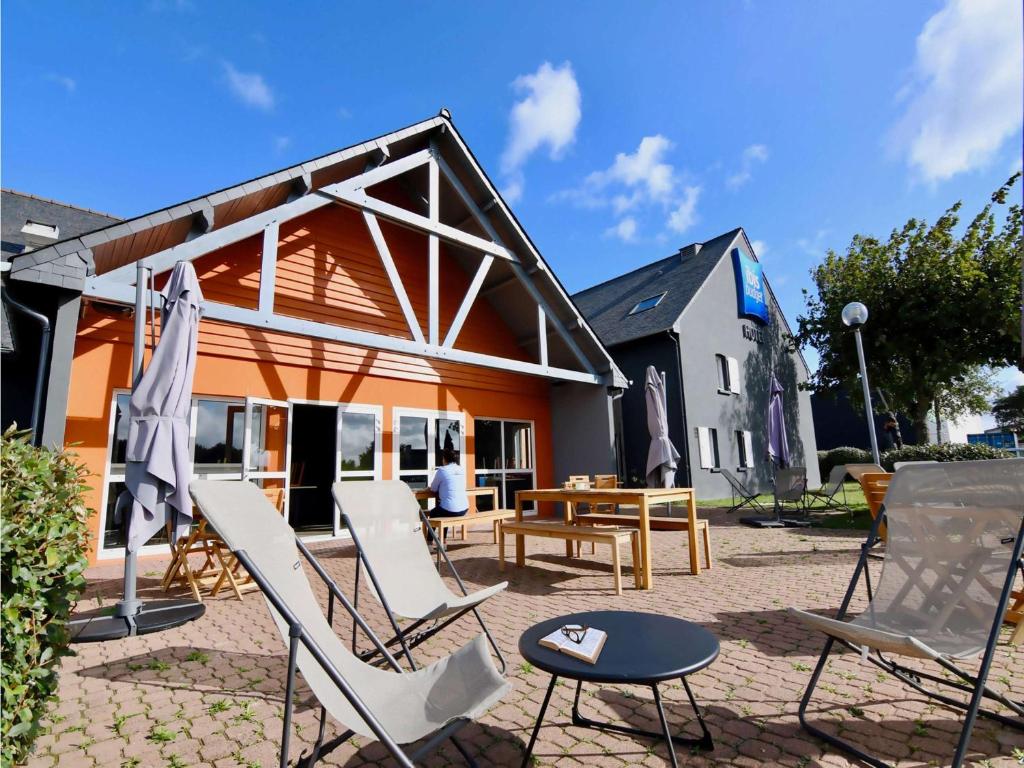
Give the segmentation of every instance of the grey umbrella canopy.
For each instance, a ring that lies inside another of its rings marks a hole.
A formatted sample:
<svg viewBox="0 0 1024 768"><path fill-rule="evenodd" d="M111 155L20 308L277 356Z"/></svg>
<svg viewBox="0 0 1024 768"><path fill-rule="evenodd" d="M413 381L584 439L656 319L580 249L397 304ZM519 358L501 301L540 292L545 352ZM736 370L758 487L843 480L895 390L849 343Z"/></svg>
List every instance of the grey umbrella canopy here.
<svg viewBox="0 0 1024 768"><path fill-rule="evenodd" d="M791 457L785 427L783 397L783 388L773 372L770 379L770 395L768 409L768 432L767 436L768 458L779 467L789 467Z"/></svg>
<svg viewBox="0 0 1024 768"><path fill-rule="evenodd" d="M188 262L178 262L162 292L163 301L161 335L149 365L137 383L130 400L125 482L133 501L127 549L134 553L169 521L174 528L173 536L186 535L192 518L189 490L191 459L189 452L189 422L199 320L202 295L193 266Z"/></svg>
<svg viewBox="0 0 1024 768"><path fill-rule="evenodd" d="M645 392L648 429L651 437L646 470L646 479L648 487L673 487L675 473L680 455L669 438L666 408L666 395L664 383L654 366L647 366L645 378Z"/></svg>

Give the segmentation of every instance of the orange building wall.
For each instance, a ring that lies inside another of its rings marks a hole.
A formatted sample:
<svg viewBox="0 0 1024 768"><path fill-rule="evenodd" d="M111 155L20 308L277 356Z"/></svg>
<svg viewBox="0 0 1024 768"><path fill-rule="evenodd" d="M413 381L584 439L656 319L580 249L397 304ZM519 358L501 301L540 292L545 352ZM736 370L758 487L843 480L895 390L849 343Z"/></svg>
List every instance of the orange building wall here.
<svg viewBox="0 0 1024 768"><path fill-rule="evenodd" d="M464 365L204 320L200 325L194 395L257 397L382 405L382 477L392 477L392 409L400 407L465 413L467 477L474 473L474 418L484 416L534 421L536 479L540 488L552 484L549 384L541 379L485 368ZM398 336L410 334L360 214L334 205L281 225L274 310L279 313ZM130 388L132 322L130 317L87 305L81 319L71 374L66 437L90 469L88 506L98 511L103 493L113 390ZM248 307L256 307L263 240L256 236L198 259L195 264L206 299ZM383 231L425 335L427 316L426 276L427 238L384 223ZM456 347L521 359L525 355L496 313L480 299L459 337ZM446 331L472 278L451 262L441 248L441 334ZM99 536L99 514L93 518L93 532ZM94 562L98 540L89 556Z"/></svg>

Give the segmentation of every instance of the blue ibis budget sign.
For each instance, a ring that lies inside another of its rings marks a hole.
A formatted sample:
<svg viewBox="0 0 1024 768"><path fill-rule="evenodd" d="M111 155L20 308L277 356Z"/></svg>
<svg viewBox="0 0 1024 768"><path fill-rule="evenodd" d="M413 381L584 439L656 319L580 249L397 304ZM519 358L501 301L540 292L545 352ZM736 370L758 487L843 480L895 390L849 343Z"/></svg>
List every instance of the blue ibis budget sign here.
<svg viewBox="0 0 1024 768"><path fill-rule="evenodd" d="M761 265L753 259L747 257L737 248L732 251L737 289L738 301L738 310L741 317L746 317L758 320L767 325L770 321L768 309L767 294Z"/></svg>

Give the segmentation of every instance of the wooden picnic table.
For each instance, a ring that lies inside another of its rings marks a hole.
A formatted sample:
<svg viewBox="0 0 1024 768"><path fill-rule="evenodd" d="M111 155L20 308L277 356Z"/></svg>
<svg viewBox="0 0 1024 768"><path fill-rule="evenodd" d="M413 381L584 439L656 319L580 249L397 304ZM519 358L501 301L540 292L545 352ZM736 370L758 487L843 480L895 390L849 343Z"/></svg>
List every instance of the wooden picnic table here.
<svg viewBox="0 0 1024 768"><path fill-rule="evenodd" d="M594 504L633 505L639 508L640 547L643 589L653 589L650 531L650 506L684 501L687 506L691 574L700 574L697 535L698 530L695 497L693 488L633 488L583 489L562 488L552 489L521 490L516 492L516 522L522 522L523 503L528 501L562 503L564 507L563 515L566 523L572 523L572 506L581 503ZM525 564L524 536L516 535L516 562L520 567ZM572 543L566 541L566 553L569 558L573 556Z"/></svg>

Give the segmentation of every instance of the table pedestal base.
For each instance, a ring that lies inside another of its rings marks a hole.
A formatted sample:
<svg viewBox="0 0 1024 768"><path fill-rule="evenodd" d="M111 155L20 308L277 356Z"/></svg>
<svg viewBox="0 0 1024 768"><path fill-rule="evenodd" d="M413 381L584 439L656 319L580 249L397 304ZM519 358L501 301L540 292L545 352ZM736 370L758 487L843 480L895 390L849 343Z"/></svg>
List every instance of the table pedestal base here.
<svg viewBox="0 0 1024 768"><path fill-rule="evenodd" d="M580 714L579 705L583 681L578 681L572 709L572 725L665 740L672 766L677 768L678 764L675 749L676 744L698 748L705 751L712 751L714 747L713 740L686 679L680 678L701 728L703 735L699 738L695 738L672 734L665 714L659 689L656 683L651 686L662 727L662 733L617 724L593 720ZM527 768L550 698L558 677L552 676L527 749L521 767Z"/></svg>

